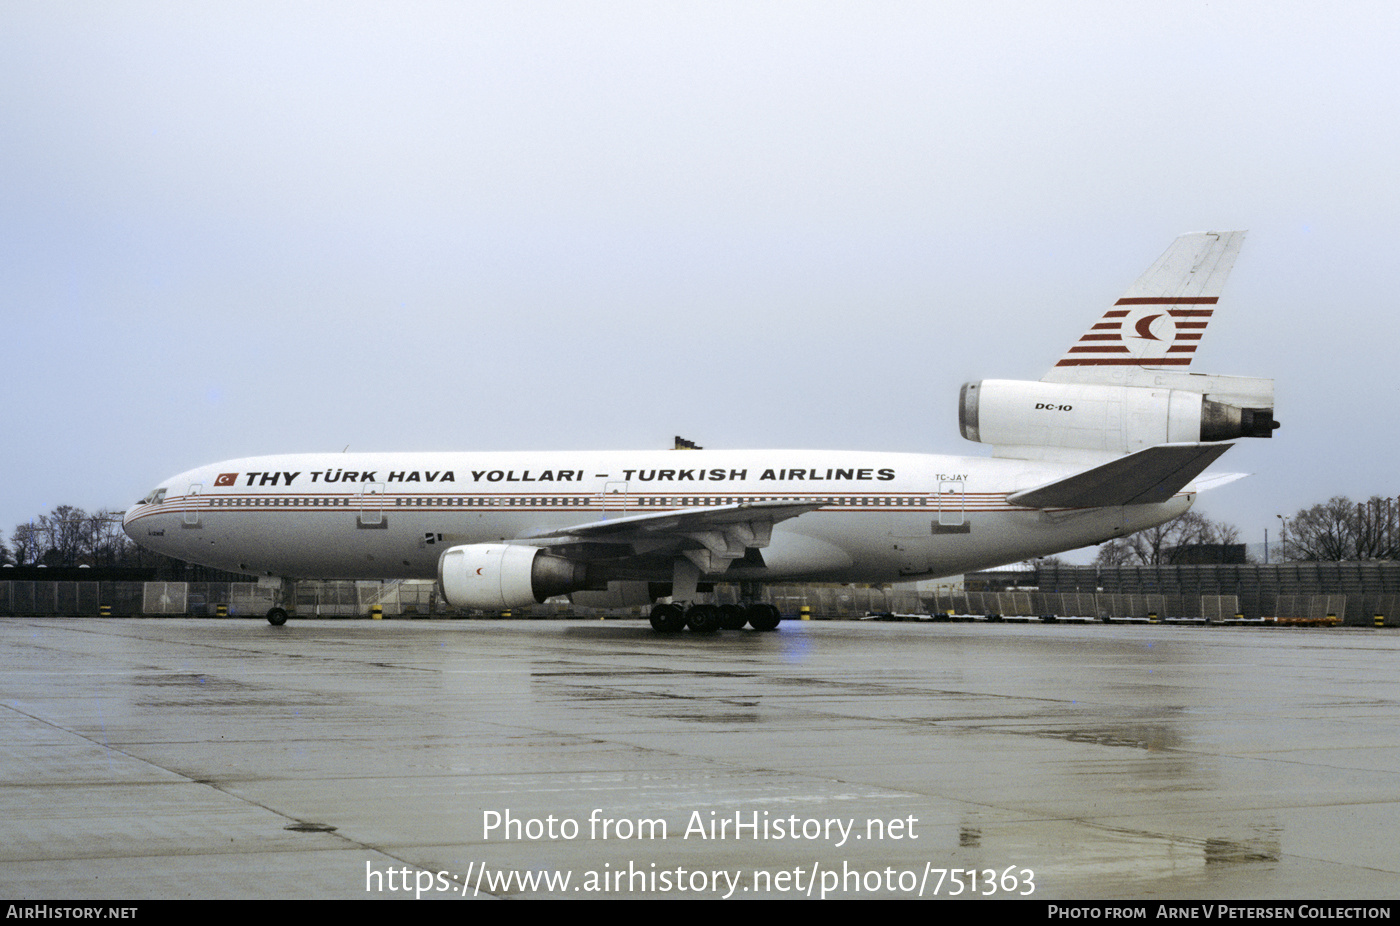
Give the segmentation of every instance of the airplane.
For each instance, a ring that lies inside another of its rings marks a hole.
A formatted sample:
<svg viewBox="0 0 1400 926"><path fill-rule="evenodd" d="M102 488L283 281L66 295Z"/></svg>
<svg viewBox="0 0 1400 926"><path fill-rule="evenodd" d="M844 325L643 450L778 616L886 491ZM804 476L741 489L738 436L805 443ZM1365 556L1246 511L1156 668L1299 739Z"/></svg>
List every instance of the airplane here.
<svg viewBox="0 0 1400 926"><path fill-rule="evenodd" d="M657 632L777 629L782 614L760 598L764 583L889 583L958 574L1099 543L1165 522L1187 511L1198 492L1240 477L1201 475L1237 438L1273 436L1273 380L1188 371L1245 235L1244 231L1184 234L1077 340L1039 381L982 380L962 386L958 413L963 438L992 446L992 457L807 450L664 450L548 452L312 453L249 457L199 467L166 480L124 514L124 529L138 544L182 560L259 577L280 592L266 617L274 626L286 622L297 579L436 579L443 598L458 609L505 610L564 595L580 606L617 607L652 604L650 622ZM715 583L738 583L744 604L716 606L707 601Z"/></svg>

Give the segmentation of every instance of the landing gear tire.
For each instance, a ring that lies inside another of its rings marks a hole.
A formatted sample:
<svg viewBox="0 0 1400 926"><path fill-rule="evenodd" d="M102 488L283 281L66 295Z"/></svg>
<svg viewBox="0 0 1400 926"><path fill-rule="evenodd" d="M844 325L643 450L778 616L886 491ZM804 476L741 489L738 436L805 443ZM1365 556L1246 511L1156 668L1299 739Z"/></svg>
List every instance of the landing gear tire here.
<svg viewBox="0 0 1400 926"><path fill-rule="evenodd" d="M721 627L726 630L740 630L747 624L747 615L745 610L742 606L735 604L727 604L719 606Z"/></svg>
<svg viewBox="0 0 1400 926"><path fill-rule="evenodd" d="M777 608L770 604L752 604L746 610L748 623L755 631L771 631L777 628L782 619L781 614Z"/></svg>
<svg viewBox="0 0 1400 926"><path fill-rule="evenodd" d="M661 633L673 633L678 632L684 628L686 624L685 612L678 606L673 604L661 604L656 606L651 610L650 621L654 631Z"/></svg>
<svg viewBox="0 0 1400 926"><path fill-rule="evenodd" d="M712 605L694 605L687 610L685 619L687 625L692 632L702 634L714 634L722 628L720 609Z"/></svg>
<svg viewBox="0 0 1400 926"><path fill-rule="evenodd" d="M274 626L280 626L285 624L288 618L287 610L280 608L273 608L268 611L266 616L269 623Z"/></svg>

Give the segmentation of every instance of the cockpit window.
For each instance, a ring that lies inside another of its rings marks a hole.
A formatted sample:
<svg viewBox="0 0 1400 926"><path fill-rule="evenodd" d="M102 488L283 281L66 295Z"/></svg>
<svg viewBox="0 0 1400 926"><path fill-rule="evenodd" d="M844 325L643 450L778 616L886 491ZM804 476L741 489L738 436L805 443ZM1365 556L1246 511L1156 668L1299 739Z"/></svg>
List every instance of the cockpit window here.
<svg viewBox="0 0 1400 926"><path fill-rule="evenodd" d="M157 488L151 492L138 503L143 505L148 504L157 504L164 500L166 495L167 489L163 488Z"/></svg>

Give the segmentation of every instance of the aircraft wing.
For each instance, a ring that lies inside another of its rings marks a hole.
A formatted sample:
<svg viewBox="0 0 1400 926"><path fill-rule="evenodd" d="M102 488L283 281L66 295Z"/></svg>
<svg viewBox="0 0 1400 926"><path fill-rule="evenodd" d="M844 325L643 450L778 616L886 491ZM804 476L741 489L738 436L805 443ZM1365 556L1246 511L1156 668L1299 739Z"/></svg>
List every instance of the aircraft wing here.
<svg viewBox="0 0 1400 926"><path fill-rule="evenodd" d="M733 561L743 558L750 549L760 549L770 544L772 527L777 523L823 507L824 500L800 501L768 500L627 516L528 534L520 540L544 546L626 545L635 554L643 555L675 550L690 558L706 573L722 572Z"/></svg>
<svg viewBox="0 0 1400 926"><path fill-rule="evenodd" d="M1234 444L1230 443L1181 443L1154 446L1038 487L1013 493L1006 498L1011 504L1033 508L1077 508L1151 504L1165 502L1186 486L1208 466Z"/></svg>

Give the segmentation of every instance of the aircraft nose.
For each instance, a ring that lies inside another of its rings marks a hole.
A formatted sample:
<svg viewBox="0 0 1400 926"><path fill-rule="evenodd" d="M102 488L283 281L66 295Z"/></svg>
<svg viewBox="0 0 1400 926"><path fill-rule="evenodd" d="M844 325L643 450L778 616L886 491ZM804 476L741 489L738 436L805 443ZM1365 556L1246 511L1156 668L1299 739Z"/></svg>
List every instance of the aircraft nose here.
<svg viewBox="0 0 1400 926"><path fill-rule="evenodd" d="M124 512L122 519L122 528L125 534L134 542L139 542L137 535L137 529L135 521L140 511L145 507L144 503L139 502L133 505Z"/></svg>

